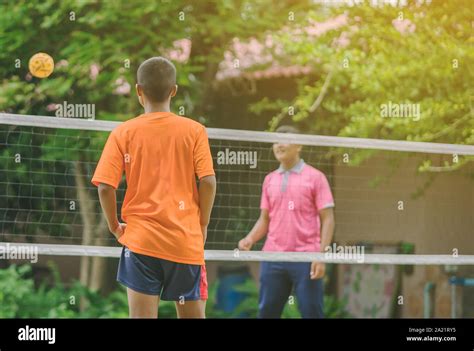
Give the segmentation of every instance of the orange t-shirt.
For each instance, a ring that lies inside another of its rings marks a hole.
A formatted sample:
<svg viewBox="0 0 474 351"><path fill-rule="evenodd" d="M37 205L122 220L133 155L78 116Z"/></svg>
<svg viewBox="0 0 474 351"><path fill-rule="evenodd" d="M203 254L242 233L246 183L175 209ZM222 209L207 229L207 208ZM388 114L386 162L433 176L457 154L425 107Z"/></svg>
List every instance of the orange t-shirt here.
<svg viewBox="0 0 474 351"><path fill-rule="evenodd" d="M101 182L117 188L125 171L127 187L122 209L122 218L127 224L125 232L119 241L133 252L181 263L200 265L204 264L204 246L200 223L199 201L196 177L201 178L205 176L214 175L213 164L206 130L204 126L190 119L165 112L155 112L141 115L123 123L114 129L109 136L91 182L96 186Z"/></svg>

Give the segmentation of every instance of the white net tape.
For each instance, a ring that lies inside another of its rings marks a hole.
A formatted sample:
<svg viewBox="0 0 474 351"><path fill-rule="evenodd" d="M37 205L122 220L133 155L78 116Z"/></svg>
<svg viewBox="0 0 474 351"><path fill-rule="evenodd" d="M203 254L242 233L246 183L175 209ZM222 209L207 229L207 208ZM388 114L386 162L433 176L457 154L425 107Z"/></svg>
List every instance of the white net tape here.
<svg viewBox="0 0 474 351"><path fill-rule="evenodd" d="M346 258L328 257L323 253L297 252L273 252L251 251L241 251L237 249L235 250L205 250L205 259L208 261L256 261L289 262L304 262L317 261L329 263L352 264L379 264L402 265L470 265L474 264L474 255L418 255L396 254L365 254L355 258ZM37 250L37 255L70 256L89 256L119 258L121 253L122 248L116 247L74 245L36 244L0 243L0 250L5 251L14 249L19 253L22 249Z"/></svg>

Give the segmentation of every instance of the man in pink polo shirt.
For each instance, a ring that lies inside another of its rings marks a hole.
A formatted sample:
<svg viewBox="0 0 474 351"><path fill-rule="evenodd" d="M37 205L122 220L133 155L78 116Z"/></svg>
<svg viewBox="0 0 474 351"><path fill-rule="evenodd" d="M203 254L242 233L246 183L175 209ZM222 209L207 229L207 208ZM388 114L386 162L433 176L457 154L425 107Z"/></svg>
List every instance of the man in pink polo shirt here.
<svg viewBox="0 0 474 351"><path fill-rule="evenodd" d="M300 157L302 146L298 145L277 143L273 145L273 151L276 158L280 163L280 167L266 176L262 190L260 217L248 235L239 242L239 250L250 250L252 246L266 235L267 239L262 251L309 252L324 252L324 248L330 245L334 230L334 202L328 181L322 172L306 164ZM325 264L320 262L262 262L260 275L259 318L279 318L293 289L303 318L323 318L323 277L325 273ZM299 133L297 128L289 126L281 126L276 131L282 133Z"/></svg>

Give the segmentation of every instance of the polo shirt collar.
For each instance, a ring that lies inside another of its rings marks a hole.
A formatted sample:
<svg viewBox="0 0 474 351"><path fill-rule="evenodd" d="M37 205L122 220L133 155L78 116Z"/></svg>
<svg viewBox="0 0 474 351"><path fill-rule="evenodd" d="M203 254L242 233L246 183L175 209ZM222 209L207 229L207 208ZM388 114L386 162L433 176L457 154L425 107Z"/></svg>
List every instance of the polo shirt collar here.
<svg viewBox="0 0 474 351"><path fill-rule="evenodd" d="M278 173L291 172L299 174L302 171L305 164L304 160L303 159L299 159L301 160L294 166L291 169L287 170L286 170L280 165L278 169L277 168Z"/></svg>

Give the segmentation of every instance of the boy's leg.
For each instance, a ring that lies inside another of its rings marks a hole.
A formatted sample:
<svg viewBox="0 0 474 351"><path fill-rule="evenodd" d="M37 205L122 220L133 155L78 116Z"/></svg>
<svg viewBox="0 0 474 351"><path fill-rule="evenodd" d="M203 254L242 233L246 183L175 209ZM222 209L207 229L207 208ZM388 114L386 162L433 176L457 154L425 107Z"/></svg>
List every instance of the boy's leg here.
<svg viewBox="0 0 474 351"><path fill-rule="evenodd" d="M258 318L280 318L285 305L288 300L292 288L292 284L285 268L286 263L276 262L261 262L260 280L259 307Z"/></svg>
<svg viewBox="0 0 474 351"><path fill-rule="evenodd" d="M176 309L178 318L205 318L205 313L206 301L208 297L208 289L206 269L205 266L178 263L161 259L161 265L164 272L164 284L161 299L168 301L175 301Z"/></svg>
<svg viewBox="0 0 474 351"><path fill-rule="evenodd" d="M153 295L149 295L138 292L131 289L127 288L128 301L129 305L129 318L157 318L158 316L159 296Z"/></svg>
<svg viewBox="0 0 474 351"><path fill-rule="evenodd" d="M130 318L156 318L158 313L159 296L162 288L163 274L159 259L134 253L124 246L121 256L117 276L117 281L127 287L127 293L129 305Z"/></svg>
<svg viewBox="0 0 474 351"><path fill-rule="evenodd" d="M183 303L179 302L175 302L177 314L177 318L199 318L204 319L205 317L206 300L198 300L196 301L184 301Z"/></svg>
<svg viewBox="0 0 474 351"><path fill-rule="evenodd" d="M324 318L323 307L323 300L324 294L323 279L311 280L310 275L311 263L301 262L303 263L291 263L291 268L290 272L295 288L295 293L298 303L298 305L302 318Z"/></svg>

